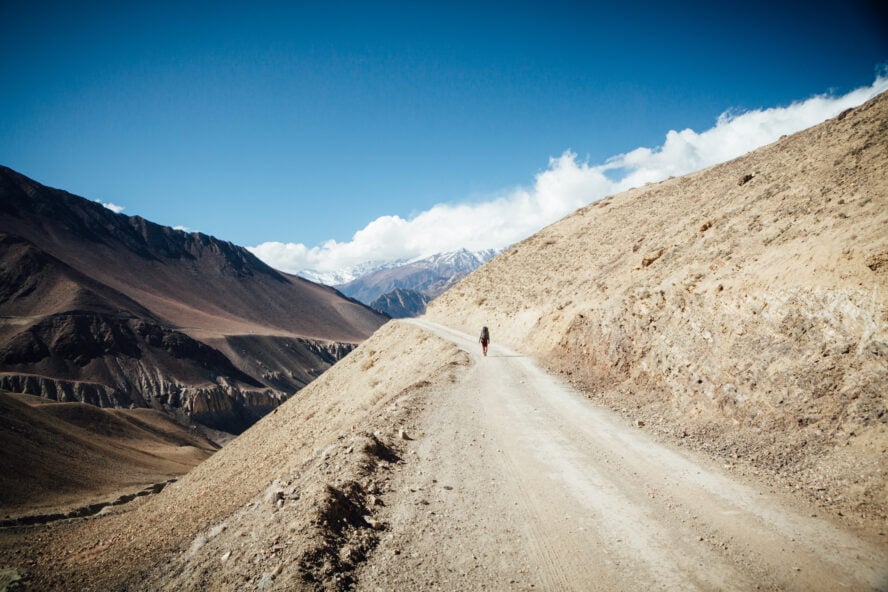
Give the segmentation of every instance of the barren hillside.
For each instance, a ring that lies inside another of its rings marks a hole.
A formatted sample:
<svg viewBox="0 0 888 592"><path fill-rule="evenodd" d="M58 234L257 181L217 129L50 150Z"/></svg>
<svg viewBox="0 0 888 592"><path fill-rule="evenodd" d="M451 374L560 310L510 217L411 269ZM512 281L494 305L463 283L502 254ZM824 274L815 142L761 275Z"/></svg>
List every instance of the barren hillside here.
<svg viewBox="0 0 888 592"><path fill-rule="evenodd" d="M230 590L266 588L274 581L280 589L345 589L352 580L354 570L376 546L380 533L372 519L384 509L381 499L392 492L395 469L401 460L399 433L411 420L434 385L451 383L469 358L456 347L413 328L390 324L301 392L162 493L84 520L55 522L41 527L0 529L0 569L10 569L34 590L160 590Z"/></svg>
<svg viewBox="0 0 888 592"><path fill-rule="evenodd" d="M886 435L885 384L886 137L888 98L882 97L852 112L731 163L617 196L585 209L509 250L440 298L427 316L439 321L389 322L336 366L162 493L82 519L0 529L0 576L36 590L782 590L888 589L885 492ZM482 324L490 326L494 344L486 357L473 339ZM546 374L533 357L557 371Z"/></svg>
<svg viewBox="0 0 888 592"><path fill-rule="evenodd" d="M882 95L865 105L733 161L682 177L636 189L592 204L508 250L431 304L426 317L474 333L487 324L494 340L533 355L594 398L662 436L716 456L735 470L769 480L776 476L786 488L813 499L831 512L883 530L888 526L888 274L888 95Z"/></svg>

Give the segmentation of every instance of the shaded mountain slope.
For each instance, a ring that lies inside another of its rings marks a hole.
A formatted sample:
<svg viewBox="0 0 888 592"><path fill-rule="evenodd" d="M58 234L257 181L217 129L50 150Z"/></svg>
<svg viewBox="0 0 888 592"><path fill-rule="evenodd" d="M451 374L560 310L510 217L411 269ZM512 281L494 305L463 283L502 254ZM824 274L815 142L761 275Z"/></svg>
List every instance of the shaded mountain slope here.
<svg viewBox="0 0 888 592"><path fill-rule="evenodd" d="M857 109L732 161L697 173L632 190L588 206L508 250L430 305L427 317L474 334L483 324L491 327L492 339L533 354L601 401L660 434L712 454L750 474L777 475L785 485L840 513L852 514L865 523L888 524L888 411L886 405L888 362L888 95L883 94Z"/></svg>
<svg viewBox="0 0 888 592"><path fill-rule="evenodd" d="M101 313L116 313L156 320L152 313L127 296L87 276L40 249L29 241L14 235L0 234L0 304L3 315L8 318L46 315L65 310L77 310Z"/></svg>
<svg viewBox="0 0 888 592"><path fill-rule="evenodd" d="M0 445L4 453L0 456L0 517L32 515L42 510L56 512L108 498L118 493L134 491L147 483L161 482L187 472L217 449L209 441L190 432L161 413L149 409L107 410L80 403L45 403L35 397L0 392ZM92 492L84 499L83 490Z"/></svg>
<svg viewBox="0 0 888 592"><path fill-rule="evenodd" d="M222 431L239 433L327 368L383 323L384 317L326 287L274 271L244 249L199 233L190 234L111 212L99 204L39 184L6 168L0 170L0 388L66 401L81 401L97 405L153 407Z"/></svg>

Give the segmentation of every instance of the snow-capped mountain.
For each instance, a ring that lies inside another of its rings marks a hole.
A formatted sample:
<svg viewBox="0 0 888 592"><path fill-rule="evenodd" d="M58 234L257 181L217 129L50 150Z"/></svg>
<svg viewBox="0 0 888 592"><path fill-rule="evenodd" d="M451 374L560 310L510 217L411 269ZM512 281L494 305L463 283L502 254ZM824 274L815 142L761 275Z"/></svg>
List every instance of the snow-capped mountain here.
<svg viewBox="0 0 888 592"><path fill-rule="evenodd" d="M380 297L398 288L417 291L432 299L438 296L464 276L472 272L495 256L498 252L492 249L473 252L466 249L438 254L428 257L378 266L362 274L355 273L354 278L346 282L332 285L348 296L368 304Z"/></svg>
<svg viewBox="0 0 888 592"><path fill-rule="evenodd" d="M297 272L297 275L314 282L323 284L329 286L339 286L355 280L363 276L377 271L394 267L405 264L409 260L404 259L392 261L381 261L377 260L364 262L360 264L344 269L333 271L304 270Z"/></svg>
<svg viewBox="0 0 888 592"><path fill-rule="evenodd" d="M464 275L473 271L494 257L499 252L493 249L472 252L465 249L437 254L424 258L418 258L410 261L406 264L429 268L444 274L462 273Z"/></svg>

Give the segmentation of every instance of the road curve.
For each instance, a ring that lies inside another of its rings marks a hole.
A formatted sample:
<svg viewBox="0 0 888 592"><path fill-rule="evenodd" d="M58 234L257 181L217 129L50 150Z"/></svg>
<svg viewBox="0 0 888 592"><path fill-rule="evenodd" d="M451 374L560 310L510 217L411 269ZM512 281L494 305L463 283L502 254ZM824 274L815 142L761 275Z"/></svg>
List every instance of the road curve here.
<svg viewBox="0 0 888 592"><path fill-rule="evenodd" d="M408 321L470 353L473 363L451 384L441 386L423 413L421 432L403 478L402 492L391 505L391 527L359 577L362 589L517 590L888 590L888 557L885 546L865 540L772 493L743 484L708 461L665 447L538 368L533 361L493 342L488 357L482 358L477 338L424 320Z"/></svg>

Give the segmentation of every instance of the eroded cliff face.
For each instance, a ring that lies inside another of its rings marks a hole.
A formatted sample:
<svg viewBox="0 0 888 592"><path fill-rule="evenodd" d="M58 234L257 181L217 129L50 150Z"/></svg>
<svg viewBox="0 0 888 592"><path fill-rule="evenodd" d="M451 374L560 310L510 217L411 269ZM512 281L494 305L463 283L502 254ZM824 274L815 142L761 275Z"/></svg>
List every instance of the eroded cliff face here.
<svg viewBox="0 0 888 592"><path fill-rule="evenodd" d="M0 350L0 389L39 396L60 401L78 401L102 407L147 407L164 410L221 431L239 433L276 407L349 352L354 345L272 336L230 336L224 340L233 344L227 355L218 349L181 332L141 319L88 311L77 311L49 316L11 336Z"/></svg>
<svg viewBox="0 0 888 592"><path fill-rule="evenodd" d="M94 383L53 379L42 376L26 374L2 373L0 377L0 390L33 395L47 399L62 402L83 402L102 407L128 407L132 404L127 394L119 392L112 388L101 384Z"/></svg>

